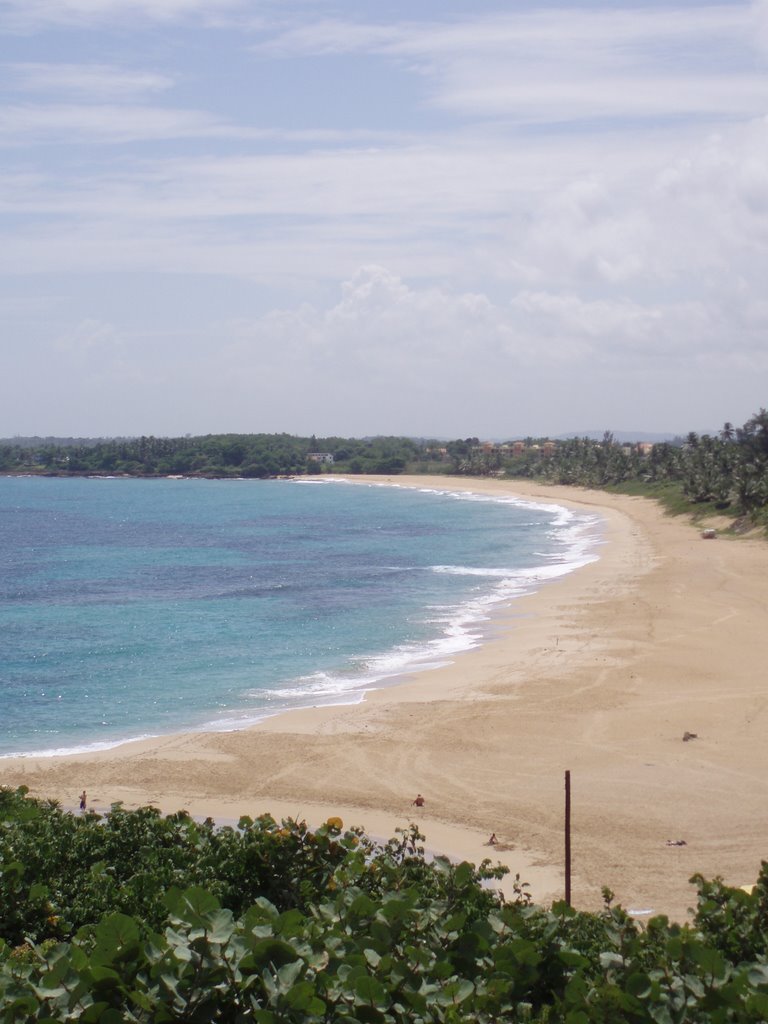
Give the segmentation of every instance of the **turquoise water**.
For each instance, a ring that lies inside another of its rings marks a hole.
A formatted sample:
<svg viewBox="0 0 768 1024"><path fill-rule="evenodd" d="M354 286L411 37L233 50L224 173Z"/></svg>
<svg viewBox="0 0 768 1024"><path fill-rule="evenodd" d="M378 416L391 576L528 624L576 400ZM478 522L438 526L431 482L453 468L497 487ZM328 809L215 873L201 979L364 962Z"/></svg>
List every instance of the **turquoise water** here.
<svg viewBox="0 0 768 1024"><path fill-rule="evenodd" d="M90 749L127 739L182 730L239 728L285 708L358 701L367 689L391 682L404 673L442 664L481 641L494 607L594 558L597 519L553 506L456 493L342 482L0 478L0 755Z"/></svg>

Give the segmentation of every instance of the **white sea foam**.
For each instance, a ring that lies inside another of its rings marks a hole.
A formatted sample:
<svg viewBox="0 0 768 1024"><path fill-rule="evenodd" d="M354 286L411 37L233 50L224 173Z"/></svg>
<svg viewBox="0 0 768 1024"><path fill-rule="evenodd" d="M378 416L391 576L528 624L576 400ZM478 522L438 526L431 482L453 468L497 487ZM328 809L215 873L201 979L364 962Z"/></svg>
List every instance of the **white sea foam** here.
<svg viewBox="0 0 768 1024"><path fill-rule="evenodd" d="M435 494L451 500L490 503L513 506L550 517L547 535L555 550L536 554L536 564L523 568L501 565L489 566L439 564L425 567L396 565L379 566L380 572L423 572L476 580L472 593L457 604L435 604L423 609L423 625L434 627L435 636L427 641L399 644L388 650L370 652L353 659L338 671L321 670L286 681L285 685L244 692L242 705L223 708L217 713L203 713L206 720L180 726L180 731L227 731L240 729L286 710L323 705L339 705L359 702L372 689L391 684L404 676L449 664L461 654L481 644L497 609L595 560L601 539L599 516L574 511L552 503L538 502L511 496L484 495L470 492L421 488L422 493ZM151 737L147 734L75 746L3 755L35 757L90 752L112 748L130 739ZM331 480L296 480L297 485L342 484L353 486L399 487L399 484ZM535 514L530 525L541 525Z"/></svg>
<svg viewBox="0 0 768 1024"><path fill-rule="evenodd" d="M601 521L598 516L578 514L559 506L538 504L535 508L555 516L550 534L561 550L551 553L540 553L541 563L528 568L480 567L453 565L436 565L429 568L434 573L473 577L493 583L488 590L482 590L459 606L443 605L425 608L425 622L438 626L441 634L425 643L400 645L388 651L358 658L350 669L339 673L321 671L297 678L284 687L253 691L247 696L268 705L218 722L216 728L242 726L245 716L251 722L296 707L357 703L371 690L408 675L450 664L458 655L483 643L484 629L498 607L568 574L597 559L597 545L602 542L598 531ZM457 498L487 500L486 496L468 496L463 492L456 492ZM533 504L515 499L514 504Z"/></svg>
<svg viewBox="0 0 768 1024"><path fill-rule="evenodd" d="M0 760L5 760L11 758L42 758L83 754L88 754L115 748L129 742L134 742L156 738L157 734L141 734L128 736L107 741L100 741L80 745L52 748L46 748L38 750L29 750L0 754Z"/></svg>

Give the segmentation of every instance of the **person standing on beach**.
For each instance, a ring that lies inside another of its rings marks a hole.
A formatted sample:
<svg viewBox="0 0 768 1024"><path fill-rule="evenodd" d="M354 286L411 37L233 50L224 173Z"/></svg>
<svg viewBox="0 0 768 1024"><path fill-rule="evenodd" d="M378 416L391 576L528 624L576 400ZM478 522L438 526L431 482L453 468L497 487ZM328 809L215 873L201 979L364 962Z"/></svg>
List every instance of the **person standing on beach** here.
<svg viewBox="0 0 768 1024"><path fill-rule="evenodd" d="M81 812L86 810L87 799L87 795L85 790L83 790L80 797L79 805Z"/></svg>

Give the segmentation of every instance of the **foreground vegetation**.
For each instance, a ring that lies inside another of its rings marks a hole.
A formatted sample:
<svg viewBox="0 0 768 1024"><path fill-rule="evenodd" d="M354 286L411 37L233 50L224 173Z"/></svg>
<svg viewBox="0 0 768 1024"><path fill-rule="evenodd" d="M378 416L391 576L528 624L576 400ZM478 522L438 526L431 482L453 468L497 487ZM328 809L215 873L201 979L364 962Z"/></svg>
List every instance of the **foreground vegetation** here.
<svg viewBox="0 0 768 1024"><path fill-rule="evenodd" d="M565 440L532 439L505 443L481 443L477 438L440 442L398 437L360 439L297 437L285 434L209 435L202 437L93 440L75 439L22 439L0 442L0 473L66 476L83 475L173 476L270 478L328 471L356 474L436 473L538 479L564 485L618 489L658 498L670 511L696 514L714 511L768 526L768 412L762 409L739 428L727 422L718 436L689 434L684 438L652 445L619 443L609 432L600 440L576 437Z"/></svg>
<svg viewBox="0 0 768 1024"><path fill-rule="evenodd" d="M0 1021L95 1022L331 1022L455 1024L462 1022L742 1022L768 1020L768 864L751 894L698 878L698 907L693 925L674 925L661 916L640 927L606 897L602 914L580 913L559 902L549 909L532 905L521 884L509 903L490 887L504 869L425 860L415 827L380 846L334 819L315 832L298 822L242 818L237 829L197 823L182 812L165 818L149 807L129 813L116 805L107 816L65 814L54 804L30 800L23 789L0 792Z"/></svg>

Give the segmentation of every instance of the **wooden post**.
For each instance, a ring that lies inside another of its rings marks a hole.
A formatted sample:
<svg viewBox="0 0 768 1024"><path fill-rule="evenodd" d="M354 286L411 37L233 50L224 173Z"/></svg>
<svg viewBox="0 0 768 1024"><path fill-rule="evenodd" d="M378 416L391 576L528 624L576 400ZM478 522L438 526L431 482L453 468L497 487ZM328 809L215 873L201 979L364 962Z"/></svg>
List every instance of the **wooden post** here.
<svg viewBox="0 0 768 1024"><path fill-rule="evenodd" d="M566 769L565 774L565 903L571 907L571 798L570 771Z"/></svg>

